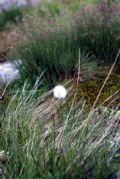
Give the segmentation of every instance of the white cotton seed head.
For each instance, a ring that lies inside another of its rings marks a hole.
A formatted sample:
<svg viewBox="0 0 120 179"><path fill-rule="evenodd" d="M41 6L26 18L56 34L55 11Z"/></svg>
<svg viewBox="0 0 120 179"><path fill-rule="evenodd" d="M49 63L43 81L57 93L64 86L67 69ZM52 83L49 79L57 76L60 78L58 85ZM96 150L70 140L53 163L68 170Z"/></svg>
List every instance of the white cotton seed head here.
<svg viewBox="0 0 120 179"><path fill-rule="evenodd" d="M54 97L60 99L64 99L66 97L67 93L67 90L63 87L65 86L59 85L58 85L54 88L53 93Z"/></svg>

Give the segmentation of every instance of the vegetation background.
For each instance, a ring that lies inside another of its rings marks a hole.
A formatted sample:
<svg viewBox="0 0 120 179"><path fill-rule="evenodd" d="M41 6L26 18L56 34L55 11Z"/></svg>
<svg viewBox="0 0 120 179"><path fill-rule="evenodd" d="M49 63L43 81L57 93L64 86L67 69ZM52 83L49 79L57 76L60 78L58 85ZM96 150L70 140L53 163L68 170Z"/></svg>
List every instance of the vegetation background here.
<svg viewBox="0 0 120 179"><path fill-rule="evenodd" d="M27 7L21 8L17 7L13 7L0 13L0 62L8 61L13 62L17 59L20 59L22 63L15 65L19 72L21 78L8 84L0 83L0 91L1 95L0 102L0 130L1 134L0 143L0 175L9 178L31 179L46 178L50 179L77 178L99 178L97 179L119 178L120 168L120 111L119 113L120 104L119 96L120 65L120 2L116 0L84 0L86 1L70 0L54 0L50 2L42 1L35 7ZM68 94L66 98L62 100L54 98L52 93L55 85L61 84L66 87Z"/></svg>

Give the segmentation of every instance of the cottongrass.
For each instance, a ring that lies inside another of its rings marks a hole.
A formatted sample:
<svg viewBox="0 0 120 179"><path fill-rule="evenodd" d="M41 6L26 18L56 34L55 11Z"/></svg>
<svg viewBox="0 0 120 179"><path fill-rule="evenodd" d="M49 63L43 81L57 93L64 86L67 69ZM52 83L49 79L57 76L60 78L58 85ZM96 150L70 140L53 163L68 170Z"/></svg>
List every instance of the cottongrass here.
<svg viewBox="0 0 120 179"><path fill-rule="evenodd" d="M54 97L60 99L64 99L66 97L67 93L66 88L65 90L64 86L60 85L57 85L54 89L53 91Z"/></svg>
<svg viewBox="0 0 120 179"><path fill-rule="evenodd" d="M9 152L9 156L5 165L5 171L4 171L6 178L82 178L112 178L119 169L119 163L120 165L119 156L120 145L119 134L120 129L119 122L119 115L117 115L117 111L109 109L109 107L99 106L94 108L89 117L89 111L86 110L86 103L83 98L77 103L75 99L75 86L71 87L71 86L67 88L68 94L64 100L55 99L51 90L42 96L36 98L35 96L37 92L38 80L31 92L27 92L26 89L27 84L24 85L21 93L17 92L11 100L6 111L5 115L0 117L1 135L0 145L2 150ZM74 100L70 100L74 94Z"/></svg>

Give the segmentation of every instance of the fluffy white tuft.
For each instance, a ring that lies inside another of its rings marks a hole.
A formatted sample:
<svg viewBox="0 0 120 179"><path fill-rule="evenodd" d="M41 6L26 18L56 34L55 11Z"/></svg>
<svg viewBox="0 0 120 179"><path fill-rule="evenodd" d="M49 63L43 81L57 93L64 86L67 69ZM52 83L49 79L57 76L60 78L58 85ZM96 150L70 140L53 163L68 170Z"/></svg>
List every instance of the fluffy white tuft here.
<svg viewBox="0 0 120 179"><path fill-rule="evenodd" d="M66 97L67 93L67 90L63 87L65 86L59 85L58 85L54 88L53 93L54 97L60 99L64 99Z"/></svg>

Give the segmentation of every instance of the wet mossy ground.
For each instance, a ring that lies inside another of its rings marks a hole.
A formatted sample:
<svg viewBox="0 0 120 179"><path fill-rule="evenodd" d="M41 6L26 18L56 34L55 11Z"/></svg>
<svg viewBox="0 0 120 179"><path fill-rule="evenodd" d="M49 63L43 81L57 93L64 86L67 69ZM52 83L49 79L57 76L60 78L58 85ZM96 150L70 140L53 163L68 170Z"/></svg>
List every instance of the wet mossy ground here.
<svg viewBox="0 0 120 179"><path fill-rule="evenodd" d="M105 78L98 78L100 79L93 80L89 80L85 82L79 83L77 91L77 98L75 99L79 100L82 96L85 99L88 105L92 106L104 82ZM97 105L99 105L105 101L108 98L115 93L116 93L116 91L120 90L120 75L114 74L112 74L109 78L101 93L101 94L98 100ZM113 96L106 102L103 104L106 106L110 104L110 107L117 107L119 105L120 101L120 92L117 93L117 94ZM116 99L117 98L119 99Z"/></svg>

